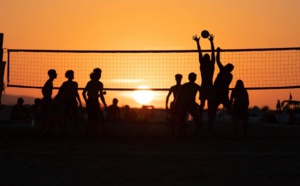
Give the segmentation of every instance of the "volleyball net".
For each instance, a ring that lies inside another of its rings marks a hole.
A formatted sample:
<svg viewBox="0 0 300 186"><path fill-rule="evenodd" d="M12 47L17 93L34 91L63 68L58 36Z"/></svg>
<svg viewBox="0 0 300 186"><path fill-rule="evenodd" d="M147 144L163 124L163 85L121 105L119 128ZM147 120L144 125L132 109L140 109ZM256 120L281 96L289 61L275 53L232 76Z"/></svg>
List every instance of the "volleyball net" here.
<svg viewBox="0 0 300 186"><path fill-rule="evenodd" d="M47 73L49 69L55 69L58 75L56 80L53 83L57 89L66 79L64 75L67 70L74 70L74 81L77 81L80 89L84 88L86 84L90 79L89 76L94 68L102 68L102 76L100 80L104 85L104 89L109 90L134 90L141 85L145 85L149 87L153 90L168 90L171 86L175 84L175 74L179 73L183 75L182 83L188 82L188 73L193 72L197 74L197 83L201 84L201 79L199 67L198 50L180 50L116 51L59 50L33 50L7 49L7 86L12 87L37 88L41 88L44 84L48 77ZM225 65L230 62L235 66L233 73L233 80L230 86L232 89L238 79L242 79L247 89L275 89L296 88L300 88L300 48L262 48L260 49L227 49L221 51L221 62ZM219 71L216 63L215 67L214 80ZM205 50L202 52L211 54L210 50Z"/></svg>

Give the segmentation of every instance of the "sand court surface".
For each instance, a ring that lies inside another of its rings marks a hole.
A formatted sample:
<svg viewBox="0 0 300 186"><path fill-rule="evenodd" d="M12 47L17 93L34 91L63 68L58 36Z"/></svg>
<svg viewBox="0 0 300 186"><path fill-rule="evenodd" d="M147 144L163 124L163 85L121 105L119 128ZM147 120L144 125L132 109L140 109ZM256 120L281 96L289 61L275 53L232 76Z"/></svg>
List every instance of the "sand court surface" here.
<svg viewBox="0 0 300 186"><path fill-rule="evenodd" d="M199 136L195 137L193 133L193 124L188 125L188 132L186 138L170 137L170 126L164 123L111 123L107 125L107 135L103 136L100 130L95 138L87 138L84 134L84 124L81 124L80 134L76 135L72 125L68 126L67 134L63 138L54 131L48 137L40 137L37 132L37 128L24 125L14 125L10 123L2 123L0 129L0 154L1 174L0 185L128 185L299 185L300 181L300 138L299 134L300 130L299 126L290 126L271 124L250 124L248 134L244 140L232 136L232 126L230 122L217 122L213 134L202 130Z"/></svg>

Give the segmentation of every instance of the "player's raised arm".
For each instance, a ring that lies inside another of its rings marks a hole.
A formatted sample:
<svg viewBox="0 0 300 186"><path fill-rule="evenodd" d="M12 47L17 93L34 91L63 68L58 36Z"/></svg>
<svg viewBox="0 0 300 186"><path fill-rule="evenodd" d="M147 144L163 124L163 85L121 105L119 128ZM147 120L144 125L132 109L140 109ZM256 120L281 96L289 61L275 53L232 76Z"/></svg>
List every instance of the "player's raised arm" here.
<svg viewBox="0 0 300 186"><path fill-rule="evenodd" d="M220 70L224 68L224 67L221 62L220 59L220 54L221 50L219 46L217 49L217 57L216 55L217 60L216 58L217 64Z"/></svg>
<svg viewBox="0 0 300 186"><path fill-rule="evenodd" d="M211 58L211 62L215 63L215 54L214 39L214 35L211 34L209 38L211 45L211 52L212 50Z"/></svg>
<svg viewBox="0 0 300 186"><path fill-rule="evenodd" d="M202 61L202 58L203 56L200 44L200 35L199 37L196 35L195 35L192 37L195 42L196 40L197 45L197 49L199 54L199 62L201 65Z"/></svg>

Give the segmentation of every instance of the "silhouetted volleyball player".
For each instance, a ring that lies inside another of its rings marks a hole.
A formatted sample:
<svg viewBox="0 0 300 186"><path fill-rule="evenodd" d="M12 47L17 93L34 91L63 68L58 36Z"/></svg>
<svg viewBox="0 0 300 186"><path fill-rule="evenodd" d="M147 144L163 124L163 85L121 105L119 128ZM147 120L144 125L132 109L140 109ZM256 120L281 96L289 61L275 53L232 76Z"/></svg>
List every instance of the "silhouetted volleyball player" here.
<svg viewBox="0 0 300 186"><path fill-rule="evenodd" d="M43 97L41 102L41 106L42 124L42 129L41 127L42 132L44 132L46 124L46 123L48 120L48 115L51 103L52 103L52 99L53 85L53 80L57 78L57 74L55 70L54 69L50 69L49 71L48 69L48 74L49 78L45 83L42 89L42 93Z"/></svg>
<svg viewBox="0 0 300 186"><path fill-rule="evenodd" d="M181 85L182 76L181 74L177 74L175 75L176 85L170 87L168 94L166 98L166 110L168 110L169 108L169 98L173 93L173 100L170 105L170 109L171 109L174 104L174 101L177 96Z"/></svg>
<svg viewBox="0 0 300 186"><path fill-rule="evenodd" d="M195 83L197 75L194 72L190 73L188 77L189 81L181 86L177 97L176 98L175 103L175 107L179 107L180 108L179 117L179 125L180 135L185 135L186 133L186 126L185 122L186 114L189 113L193 117L195 125L195 131L197 135L199 131L199 127L198 109L199 105L197 104L195 100L197 92L201 91L199 85Z"/></svg>
<svg viewBox="0 0 300 186"><path fill-rule="evenodd" d="M219 72L215 80L213 85L215 97L212 104L211 109L208 110L209 114L208 123L208 129L211 130L215 119L217 110L219 105L222 104L227 109L228 113L229 111L232 115L232 111L229 99L229 86L232 80L233 76L231 73L234 68L234 66L230 63L229 63L224 66L222 64L220 60L220 52L221 50L218 46L217 51L217 64L219 68Z"/></svg>
<svg viewBox="0 0 300 186"><path fill-rule="evenodd" d="M248 93L246 89L242 80L237 80L236 84L234 88L231 93L230 98L230 102L232 106L233 110L234 117L238 117L236 118L242 120L243 126L243 131L242 136L245 137L247 132L249 115L248 112L249 102L249 98ZM234 124L235 124L234 129L235 134L237 134L239 125L237 119Z"/></svg>
<svg viewBox="0 0 300 186"><path fill-rule="evenodd" d="M201 81L200 95L199 120L201 122L202 115L205 104L205 101L208 100L208 109L210 109L211 100L213 99L213 78L215 67L215 53L214 44L213 39L214 41L214 35L211 34L209 37L209 40L211 44L211 56L210 58L209 54L204 54L204 56L203 56L200 44L200 37L197 37L197 35L194 35L192 39L196 41L199 55L200 71L201 77L202 83Z"/></svg>
<svg viewBox="0 0 300 186"><path fill-rule="evenodd" d="M100 80L102 71L98 68L95 68L93 72L90 76L91 80L88 82L82 93L84 100L85 100L88 114L89 122L86 129L87 134L95 133L99 122L101 126L104 133L106 132L105 125L104 117L100 106L99 97L104 105L105 109L107 109L107 105L103 94L103 83L98 80Z"/></svg>
<svg viewBox="0 0 300 186"><path fill-rule="evenodd" d="M177 74L175 75L176 85L170 87L168 94L166 98L166 105L167 119L171 118L170 119L171 125L172 135L174 135L175 129L176 114L177 114L174 107L174 102L179 92L181 85L182 76L181 74ZM169 98L173 93L173 100L170 105L170 110L169 107Z"/></svg>
<svg viewBox="0 0 300 186"><path fill-rule="evenodd" d="M62 93L62 91L59 91L55 97L53 99L50 106L49 105L49 109L47 112L47 118L45 121L45 129L42 134L43 136L48 134L51 131L57 126L61 134L64 134L64 131L66 122L65 111L64 96Z"/></svg>
<svg viewBox="0 0 300 186"><path fill-rule="evenodd" d="M64 114L66 115L67 119L71 119L74 124L76 128L77 133L79 132L78 119L78 102L80 107L82 106L80 98L78 92L78 83L74 81L73 82L74 76L74 71L72 70L68 70L67 72L66 70L65 76L68 80L63 83L59 89L58 95L62 95L62 104L64 104Z"/></svg>

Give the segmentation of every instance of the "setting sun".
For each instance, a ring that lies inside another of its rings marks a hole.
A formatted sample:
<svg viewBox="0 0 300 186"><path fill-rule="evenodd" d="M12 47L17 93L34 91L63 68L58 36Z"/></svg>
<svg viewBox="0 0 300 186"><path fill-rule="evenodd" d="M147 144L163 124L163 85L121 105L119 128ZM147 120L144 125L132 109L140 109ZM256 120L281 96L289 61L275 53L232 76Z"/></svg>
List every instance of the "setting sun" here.
<svg viewBox="0 0 300 186"><path fill-rule="evenodd" d="M133 97L135 101L141 104L147 104L151 102L153 98L153 91L149 90L146 89L150 89L148 88L150 87L142 85L144 86L140 86L137 88L142 90L137 90L133 92Z"/></svg>

